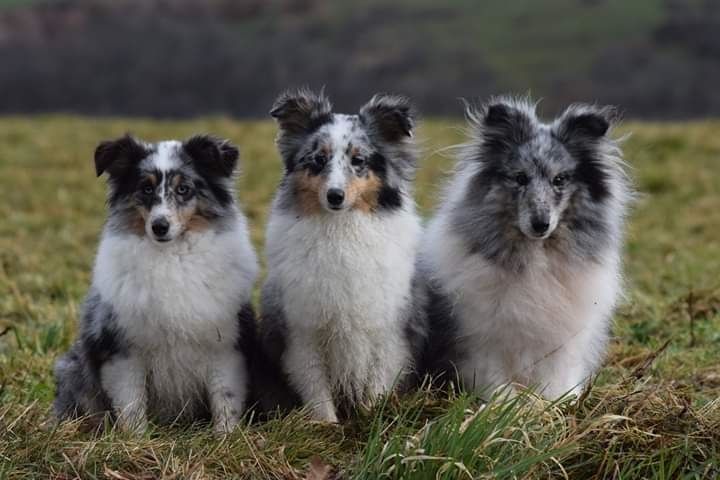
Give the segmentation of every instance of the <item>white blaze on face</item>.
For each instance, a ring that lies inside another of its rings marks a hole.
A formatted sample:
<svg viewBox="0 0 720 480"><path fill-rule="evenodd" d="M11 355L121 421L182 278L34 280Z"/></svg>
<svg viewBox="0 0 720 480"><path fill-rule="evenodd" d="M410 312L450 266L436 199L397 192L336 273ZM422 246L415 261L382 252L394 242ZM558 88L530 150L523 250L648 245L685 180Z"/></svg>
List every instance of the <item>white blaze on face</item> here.
<svg viewBox="0 0 720 480"><path fill-rule="evenodd" d="M353 124L350 116L344 115L336 115L333 123L328 126L328 133L330 145L332 149L332 156L328 160L328 176L324 188L320 190L320 201L326 207L328 207L327 194L330 189L337 189L343 191L347 198L347 187L350 180L349 175L349 164L350 160L347 156L347 148L350 142L350 138Z"/></svg>
<svg viewBox="0 0 720 480"><path fill-rule="evenodd" d="M181 143L177 141L164 141L157 144L157 151L146 159L149 168L159 171L161 175L158 180L157 194L161 201L152 207L146 220L145 229L148 236L156 242L167 242L173 240L182 233L182 227L175 204L171 202L172 192L167 192L167 172L181 167L181 160L179 154ZM168 225L168 231L163 235L159 235L153 229L153 224L162 224L164 220Z"/></svg>
<svg viewBox="0 0 720 480"><path fill-rule="evenodd" d="M182 146L179 141L164 141L157 144L157 151L147 159L155 169L162 171L167 171L178 168L181 164L179 153Z"/></svg>

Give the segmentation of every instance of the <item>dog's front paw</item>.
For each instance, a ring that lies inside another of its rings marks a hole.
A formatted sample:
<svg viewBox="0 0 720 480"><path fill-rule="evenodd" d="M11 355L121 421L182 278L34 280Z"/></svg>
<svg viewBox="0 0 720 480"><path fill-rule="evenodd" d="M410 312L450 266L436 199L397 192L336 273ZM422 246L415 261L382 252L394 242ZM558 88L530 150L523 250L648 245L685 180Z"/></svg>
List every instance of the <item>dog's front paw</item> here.
<svg viewBox="0 0 720 480"><path fill-rule="evenodd" d="M148 423L147 418L143 415L122 415L118 418L117 425L120 430L126 432L139 436L143 435L148 430Z"/></svg>
<svg viewBox="0 0 720 480"><path fill-rule="evenodd" d="M331 402L323 402L322 404L318 405L313 409L311 417L315 421L330 423L338 423L338 418L334 407Z"/></svg>
<svg viewBox="0 0 720 480"><path fill-rule="evenodd" d="M216 435L226 435L232 433L237 427L240 422L239 418L232 416L226 416L214 419L213 425L213 429Z"/></svg>

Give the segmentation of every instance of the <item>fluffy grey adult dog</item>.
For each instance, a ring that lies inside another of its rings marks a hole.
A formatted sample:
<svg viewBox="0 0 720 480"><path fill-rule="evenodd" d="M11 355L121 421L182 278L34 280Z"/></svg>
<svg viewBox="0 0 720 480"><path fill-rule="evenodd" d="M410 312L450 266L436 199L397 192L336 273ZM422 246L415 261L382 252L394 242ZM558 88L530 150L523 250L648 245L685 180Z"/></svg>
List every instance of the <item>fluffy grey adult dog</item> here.
<svg viewBox="0 0 720 480"><path fill-rule="evenodd" d="M121 428L143 431L150 416L166 421L179 418L194 419L211 415L216 431L227 432L239 422L245 406L249 379L244 350L254 334L254 317L249 301L258 268L255 254L250 243L246 222L234 201L233 178L239 152L231 143L200 135L183 142L169 141L149 144L128 136L100 144L94 155L97 175L108 174L109 214L98 249L91 286L83 310L78 337L70 351L55 364L57 394L54 406L58 418L97 417L111 412Z"/></svg>
<svg viewBox="0 0 720 480"><path fill-rule="evenodd" d="M428 227L422 244L420 260L422 273L429 285L429 347L425 353L424 368L437 375L457 376L466 387L487 393L511 383L535 388L551 399L569 392L578 393L601 362L606 348L612 313L621 294L621 256L624 219L630 191L620 148L609 132L617 117L614 108L575 104L550 123L544 123L536 117L535 106L528 99L497 98L477 110L469 109L470 140L461 150L456 172L446 191L444 201Z"/></svg>
<svg viewBox="0 0 720 480"><path fill-rule="evenodd" d="M286 170L273 204L267 229L266 248L269 275L262 291L261 331L266 353L279 366L316 420L336 422L340 407L371 403L377 396L388 392L412 370L414 336L411 324L416 251L421 227L412 196L412 183L416 166L416 154L412 138L414 123L413 109L406 98L378 94L354 115L334 114L327 97L304 90L285 92L277 100L270 113L279 123L278 145Z"/></svg>

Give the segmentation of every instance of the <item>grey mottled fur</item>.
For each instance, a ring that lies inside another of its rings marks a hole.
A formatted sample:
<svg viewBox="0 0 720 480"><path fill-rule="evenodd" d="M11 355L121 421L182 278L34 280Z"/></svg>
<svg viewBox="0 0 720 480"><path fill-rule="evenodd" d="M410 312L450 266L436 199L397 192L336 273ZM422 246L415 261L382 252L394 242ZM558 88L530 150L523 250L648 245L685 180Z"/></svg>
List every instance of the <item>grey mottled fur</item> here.
<svg viewBox="0 0 720 480"><path fill-rule="evenodd" d="M448 191L437 215L447 217L449 227L463 239L468 253L479 255L511 274L521 274L532 263L539 248L560 252L570 262L601 262L601 253L621 249L625 208L632 194L618 142L608 134L619 118L615 108L575 103L551 123L543 123L536 115L536 105L526 98L499 97L478 108L468 107L469 141L460 148L455 180L449 188L462 187L462 191ZM453 311L453 297L435 279L432 270L422 266L426 292L426 318L429 333L422 364L425 372L448 379L454 377L454 365L463 359L462 340L454 336L458 322ZM523 219L546 218L557 216L557 226L541 244L522 230ZM552 182L560 173L569 175L560 189ZM521 173L527 177L527 185L518 185L518 177Z"/></svg>
<svg viewBox="0 0 720 480"><path fill-rule="evenodd" d="M369 157L377 153L386 161L382 169L374 171L382 180L385 188L397 195L397 206L393 197L387 201L375 215L389 215L404 202L412 202L412 185L417 165L417 152L413 144L405 140L412 135L415 124L415 112L407 98L393 95L376 95L354 115L333 114L331 105L324 93L317 94L305 89L287 91L279 96L270 113L278 122L280 128L277 139L277 145L285 166L285 174L272 207L275 212L295 211L296 194L289 177L298 169L313 169L305 163L310 162L328 135L326 127L340 117L353 124L349 134L354 146L361 149ZM282 370L281 359L285 350L288 334L285 308L279 286L269 280L263 286L261 299L260 336L266 365L272 373L261 375L265 379L274 379L273 385L266 385L266 391L275 393L267 395L259 401L264 411L278 408L287 409L300 404L299 398L292 390ZM413 284L412 301L408 302L406 310L402 313L406 339L414 358L421 359L426 335L423 294L419 276ZM312 175L326 175L321 169ZM327 248L336 248L329 243Z"/></svg>

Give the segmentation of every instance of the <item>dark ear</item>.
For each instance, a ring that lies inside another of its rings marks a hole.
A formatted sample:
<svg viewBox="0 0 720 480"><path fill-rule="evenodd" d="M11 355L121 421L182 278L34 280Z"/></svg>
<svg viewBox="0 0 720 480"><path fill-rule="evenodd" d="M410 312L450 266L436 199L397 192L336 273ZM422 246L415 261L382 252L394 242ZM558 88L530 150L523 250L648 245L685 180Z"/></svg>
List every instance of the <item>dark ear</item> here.
<svg viewBox="0 0 720 480"><path fill-rule="evenodd" d="M279 95L270 111L270 115L277 120L281 129L291 134L305 134L309 133L330 120L332 107L329 101L322 90L318 95L308 89L299 89L295 90L288 90Z"/></svg>
<svg viewBox="0 0 720 480"><path fill-rule="evenodd" d="M191 158L199 170L211 176L220 177L228 177L232 175L236 168L239 156L238 148L226 140L207 135L196 135L187 140L183 144L183 149L187 155Z"/></svg>
<svg viewBox="0 0 720 480"><path fill-rule="evenodd" d="M366 126L371 136L376 135L386 142L397 142L412 136L412 132L415 125L415 109L407 97L384 94L377 94L366 104L360 110L360 119Z"/></svg>
<svg viewBox="0 0 720 480"><path fill-rule="evenodd" d="M569 107L558 120L556 124L555 131L558 138L565 143L569 143L581 141L591 141L596 140L606 135L611 125L615 124L619 118L618 110L613 107L599 107L588 105L577 104Z"/></svg>
<svg viewBox="0 0 720 480"><path fill-rule="evenodd" d="M528 111L531 107L528 103L520 108L508 101L499 100L489 103L483 110L479 120L482 124L483 134L486 144L497 150L505 151L514 146L522 145L532 137L533 123Z"/></svg>
<svg viewBox="0 0 720 480"><path fill-rule="evenodd" d="M115 140L104 141L99 144L95 151L94 158L97 177L106 172L112 177L120 176L130 168L138 163L150 153L146 146L128 134Z"/></svg>
<svg viewBox="0 0 720 480"><path fill-rule="evenodd" d="M277 145L288 172L293 170L296 161L295 157L309 135L324 124L332 121L332 107L329 101L322 91L318 95L308 89L288 90L282 93L276 100L269 114L277 120L280 130L277 140Z"/></svg>

